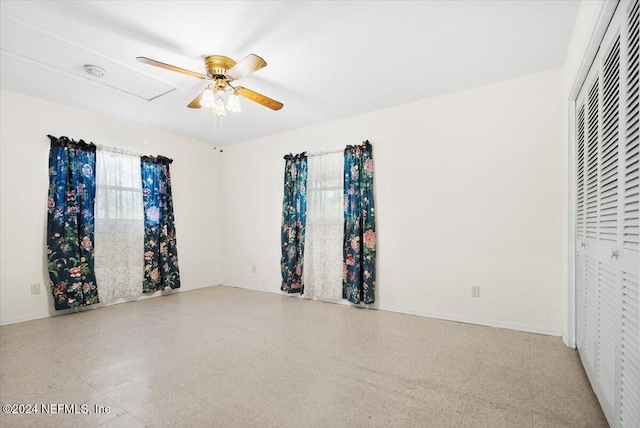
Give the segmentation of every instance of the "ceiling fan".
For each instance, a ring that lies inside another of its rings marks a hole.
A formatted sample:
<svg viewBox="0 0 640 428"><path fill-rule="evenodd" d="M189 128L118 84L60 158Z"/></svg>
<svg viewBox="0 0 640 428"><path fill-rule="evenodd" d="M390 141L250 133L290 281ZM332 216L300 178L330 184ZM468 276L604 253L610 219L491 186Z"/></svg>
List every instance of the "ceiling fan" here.
<svg viewBox="0 0 640 428"><path fill-rule="evenodd" d="M241 79L268 65L262 58L254 54L250 54L237 63L230 58L220 55L209 55L204 60L206 75L144 57L135 58L140 62L205 80L212 81L205 90L189 103L187 107L196 109L203 107L211 108L212 112L218 116L226 116L226 111L240 111L238 95L274 110L279 110L283 107L282 103L242 86L232 86L231 82ZM225 91L234 91L229 98L226 110L221 95Z"/></svg>

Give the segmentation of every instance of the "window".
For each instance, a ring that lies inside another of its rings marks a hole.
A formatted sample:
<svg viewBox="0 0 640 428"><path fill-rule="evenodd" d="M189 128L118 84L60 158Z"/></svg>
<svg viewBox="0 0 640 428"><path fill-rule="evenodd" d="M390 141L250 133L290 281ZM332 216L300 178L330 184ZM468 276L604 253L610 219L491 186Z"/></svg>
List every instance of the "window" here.
<svg viewBox="0 0 640 428"><path fill-rule="evenodd" d="M342 296L342 256L344 219L343 214L343 152L310 156L308 160L306 229L304 275L305 297L327 300L340 300Z"/></svg>
<svg viewBox="0 0 640 428"><path fill-rule="evenodd" d="M127 298L140 296L142 292L140 285L143 279L144 255L144 221L141 176L140 157L106 150L98 150L96 158L95 252L95 269L101 302L107 303Z"/></svg>

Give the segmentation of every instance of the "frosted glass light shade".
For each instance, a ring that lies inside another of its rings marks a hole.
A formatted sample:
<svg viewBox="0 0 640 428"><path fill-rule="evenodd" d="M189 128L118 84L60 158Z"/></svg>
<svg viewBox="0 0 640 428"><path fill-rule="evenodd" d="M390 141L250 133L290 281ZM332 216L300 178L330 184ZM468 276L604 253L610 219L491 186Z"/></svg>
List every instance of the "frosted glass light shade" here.
<svg viewBox="0 0 640 428"><path fill-rule="evenodd" d="M239 97L235 94L231 94L229 97L226 107L227 110L233 112L241 112L240 102L239 101Z"/></svg>
<svg viewBox="0 0 640 428"><path fill-rule="evenodd" d="M221 97L217 97L219 98L216 98L213 106L211 112L215 115L220 117L224 117L227 116L227 112L225 108L224 102Z"/></svg>
<svg viewBox="0 0 640 428"><path fill-rule="evenodd" d="M213 108L215 103L215 97L211 89L207 88L204 92L200 100L200 106L203 107L209 108Z"/></svg>

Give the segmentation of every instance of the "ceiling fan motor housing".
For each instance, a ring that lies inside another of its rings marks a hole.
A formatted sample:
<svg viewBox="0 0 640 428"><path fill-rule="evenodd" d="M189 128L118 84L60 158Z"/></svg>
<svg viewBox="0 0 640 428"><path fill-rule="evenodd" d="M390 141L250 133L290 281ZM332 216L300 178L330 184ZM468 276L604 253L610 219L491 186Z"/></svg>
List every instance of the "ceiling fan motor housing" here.
<svg viewBox="0 0 640 428"><path fill-rule="evenodd" d="M206 57L204 61L207 71L211 78L215 78L218 76L224 77L227 71L237 63L233 60L225 56L217 55L213 55ZM229 81L233 79L228 78Z"/></svg>

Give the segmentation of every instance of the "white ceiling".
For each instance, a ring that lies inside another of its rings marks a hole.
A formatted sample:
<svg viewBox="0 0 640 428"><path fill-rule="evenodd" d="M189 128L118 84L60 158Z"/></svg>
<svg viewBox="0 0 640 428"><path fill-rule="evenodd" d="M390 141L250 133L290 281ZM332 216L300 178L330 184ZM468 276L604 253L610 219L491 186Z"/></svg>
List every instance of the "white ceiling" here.
<svg viewBox="0 0 640 428"><path fill-rule="evenodd" d="M579 1L352 1L252 1L248 2L178 1L47 1L1 1L0 80L2 88L106 114L217 145L236 142L397 105L562 66L578 10ZM252 52L266 59L268 66L241 80L240 84L284 103L283 110L273 111L241 98L243 112L215 121L210 112L185 107L206 85L202 80L139 63L134 58L144 56L202 73L204 56L221 53L238 61ZM91 63L105 68L108 74L100 80L85 74L81 66ZM166 93L150 102L146 99Z"/></svg>

